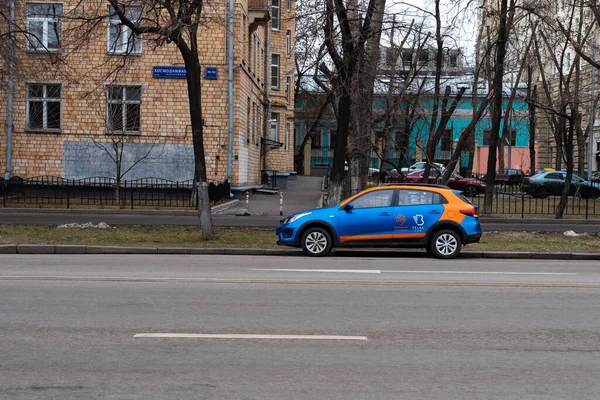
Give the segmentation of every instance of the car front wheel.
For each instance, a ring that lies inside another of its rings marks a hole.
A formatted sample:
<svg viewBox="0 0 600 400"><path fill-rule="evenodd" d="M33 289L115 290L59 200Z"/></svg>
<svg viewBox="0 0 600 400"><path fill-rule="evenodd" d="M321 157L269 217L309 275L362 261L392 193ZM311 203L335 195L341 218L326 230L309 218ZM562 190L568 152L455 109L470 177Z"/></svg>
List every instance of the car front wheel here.
<svg viewBox="0 0 600 400"><path fill-rule="evenodd" d="M321 256L325 256L329 254L333 245L331 236L325 229L317 227L309 228L303 233L301 244L303 251L308 255L317 257Z"/></svg>
<svg viewBox="0 0 600 400"><path fill-rule="evenodd" d="M473 197L477 196L478 192L477 188L475 186L471 185L465 187L464 192L467 197Z"/></svg>
<svg viewBox="0 0 600 400"><path fill-rule="evenodd" d="M455 231L448 229L442 230L435 233L431 239L429 246L429 253L437 258L444 259L448 259L455 258L460 253L462 246L461 238Z"/></svg>

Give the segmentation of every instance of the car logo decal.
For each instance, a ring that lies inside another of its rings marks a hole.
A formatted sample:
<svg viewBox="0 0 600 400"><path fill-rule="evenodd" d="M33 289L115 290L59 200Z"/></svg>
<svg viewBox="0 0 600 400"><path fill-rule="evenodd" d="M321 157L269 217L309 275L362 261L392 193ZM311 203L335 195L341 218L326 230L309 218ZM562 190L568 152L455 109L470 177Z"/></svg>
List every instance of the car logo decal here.
<svg viewBox="0 0 600 400"><path fill-rule="evenodd" d="M405 215L401 214L398 214L396 217L396 223L400 224L398 225L402 225L406 222L406 218Z"/></svg>
<svg viewBox="0 0 600 400"><path fill-rule="evenodd" d="M423 215L418 214L413 216L414 221L417 226L422 227L425 223Z"/></svg>

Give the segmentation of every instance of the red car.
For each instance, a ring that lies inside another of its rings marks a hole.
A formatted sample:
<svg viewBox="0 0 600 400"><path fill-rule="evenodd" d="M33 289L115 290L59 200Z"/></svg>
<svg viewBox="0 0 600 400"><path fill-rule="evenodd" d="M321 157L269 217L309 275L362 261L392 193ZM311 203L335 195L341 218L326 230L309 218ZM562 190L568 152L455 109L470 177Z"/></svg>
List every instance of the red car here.
<svg viewBox="0 0 600 400"><path fill-rule="evenodd" d="M452 173L452 174L446 185L452 189L463 191L466 196L472 197L485 192L485 183L473 178L465 178L456 173ZM423 170L410 173L406 177L406 182L415 183L422 183L423 175ZM429 183L439 183L441 177L438 172L431 170L429 178Z"/></svg>

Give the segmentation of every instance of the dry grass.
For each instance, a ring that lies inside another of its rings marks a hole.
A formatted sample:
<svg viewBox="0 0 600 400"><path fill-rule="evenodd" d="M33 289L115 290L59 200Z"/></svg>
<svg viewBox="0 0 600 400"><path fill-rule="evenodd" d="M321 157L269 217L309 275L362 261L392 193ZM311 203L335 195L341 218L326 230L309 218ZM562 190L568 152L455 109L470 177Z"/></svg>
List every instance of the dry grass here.
<svg viewBox="0 0 600 400"><path fill-rule="evenodd" d="M147 227L133 226L103 229L62 228L39 226L0 226L0 244L62 244L85 245L107 245L165 247L204 247L227 248L277 248L275 231L271 229L229 228L216 228L216 238L211 241L202 241L198 227L151 226ZM561 234L543 233L501 232L503 233L484 234L481 242L466 247L473 250L500 251L557 252L600 252L600 237L592 236L568 237Z"/></svg>

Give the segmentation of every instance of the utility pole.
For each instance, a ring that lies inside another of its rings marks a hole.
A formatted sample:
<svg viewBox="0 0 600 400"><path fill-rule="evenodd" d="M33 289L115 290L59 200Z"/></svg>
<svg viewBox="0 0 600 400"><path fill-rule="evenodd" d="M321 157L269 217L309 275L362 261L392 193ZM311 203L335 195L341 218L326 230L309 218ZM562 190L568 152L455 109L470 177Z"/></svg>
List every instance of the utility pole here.
<svg viewBox="0 0 600 400"><path fill-rule="evenodd" d="M8 66L8 77L7 110L7 131L6 164L5 179L9 180L12 173L12 147L13 125L13 106L14 84L14 60L15 32L14 28L15 22L15 0L9 0L9 43Z"/></svg>

